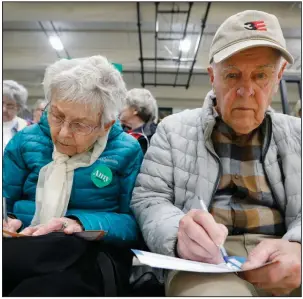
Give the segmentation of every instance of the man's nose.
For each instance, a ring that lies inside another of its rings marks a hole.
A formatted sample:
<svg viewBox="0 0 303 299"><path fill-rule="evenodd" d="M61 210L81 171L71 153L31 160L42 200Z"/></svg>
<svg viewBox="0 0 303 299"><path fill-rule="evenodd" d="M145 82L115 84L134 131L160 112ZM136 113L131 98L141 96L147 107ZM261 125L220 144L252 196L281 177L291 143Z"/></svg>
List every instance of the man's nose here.
<svg viewBox="0 0 303 299"><path fill-rule="evenodd" d="M239 88L237 90L237 95L241 96L242 97L249 97L254 96L255 93L251 83L249 82L243 82Z"/></svg>

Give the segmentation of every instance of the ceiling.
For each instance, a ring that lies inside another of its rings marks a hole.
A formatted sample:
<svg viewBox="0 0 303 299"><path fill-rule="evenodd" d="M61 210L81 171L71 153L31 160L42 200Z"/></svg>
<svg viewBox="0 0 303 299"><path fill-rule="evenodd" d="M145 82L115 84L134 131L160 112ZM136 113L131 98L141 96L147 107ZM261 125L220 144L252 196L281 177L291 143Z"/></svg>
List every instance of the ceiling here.
<svg viewBox="0 0 303 299"><path fill-rule="evenodd" d="M30 103L44 95L41 86L45 67L58 59L58 54L49 44L47 34L53 34L56 29L69 56L73 58L100 54L106 56L109 60L123 65L123 75L128 88L139 87L142 83L138 31L137 2L3 2L3 79L13 79L26 86L29 91ZM285 75L296 79L301 78L301 9L299 2L212 2L210 7L206 25L198 52L189 89L183 87L157 86L148 87L157 98L160 106L192 108L200 106L209 86L206 70L208 66L208 53L211 41L216 30L226 18L238 12L249 9L262 10L276 15L280 22L289 50L295 59L294 65L288 67ZM142 37L142 47L143 57L155 57L155 2L140 2L140 17ZM188 22L187 31L187 37L191 42L191 47L187 54L183 54L182 58L192 58L195 53L195 45L201 29L201 23L207 7L207 2L194 2ZM174 14L173 20L171 14L158 14L158 25L159 31L184 32L186 14ZM174 84L175 79L174 74L179 65L168 61L157 61L157 82ZM157 56L166 58L179 56L179 41L158 41L157 46ZM188 10L188 3L180 2L160 2L159 7L162 11L171 9ZM145 82L154 82L154 61L144 61L144 76ZM186 84L192 63L182 63L179 68L180 73L177 84ZM162 34L161 37L180 36L176 35ZM66 53L60 52L60 57L65 57Z"/></svg>

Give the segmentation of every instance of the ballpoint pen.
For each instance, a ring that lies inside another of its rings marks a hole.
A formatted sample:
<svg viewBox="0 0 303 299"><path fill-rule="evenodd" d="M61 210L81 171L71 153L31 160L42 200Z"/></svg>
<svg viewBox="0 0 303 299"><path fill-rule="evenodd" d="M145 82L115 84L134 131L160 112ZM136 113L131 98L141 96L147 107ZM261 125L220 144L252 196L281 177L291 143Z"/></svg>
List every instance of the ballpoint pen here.
<svg viewBox="0 0 303 299"><path fill-rule="evenodd" d="M229 262L229 258L227 253L223 245L224 244L215 244L217 245L219 249L223 259L225 263L228 263ZM200 205L203 211L208 212L209 212L207 206L206 208L205 204L202 199L198 200L200 201Z"/></svg>

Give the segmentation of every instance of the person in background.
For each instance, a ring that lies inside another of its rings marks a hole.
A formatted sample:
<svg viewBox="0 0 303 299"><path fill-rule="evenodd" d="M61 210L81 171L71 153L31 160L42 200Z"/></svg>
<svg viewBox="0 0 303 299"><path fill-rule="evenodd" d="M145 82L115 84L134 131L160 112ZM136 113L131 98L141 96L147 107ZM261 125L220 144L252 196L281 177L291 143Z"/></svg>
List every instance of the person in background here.
<svg viewBox="0 0 303 299"><path fill-rule="evenodd" d="M143 157L141 149L137 141L122 130L120 123L116 121L127 97L127 89L120 73L102 55L85 58L68 60L62 59L48 67L43 81L45 97L50 104L38 123L29 126L15 136L5 149L3 163L3 195L6 199L7 209L9 213L8 222L4 224L3 228L15 233L23 225L22 234L29 236L39 236L54 232L63 232L67 234L89 230L102 230L107 232L103 240L106 244L113 245L133 246L137 242L139 233L136 221L131 213L129 205L136 177L139 171ZM37 279L18 282L15 288L8 293L12 296L91 296L103 296L102 279L93 265L89 272L93 278L86 280L84 270L76 265L72 270L42 276ZM123 249L118 249L118 256L113 252L115 260L123 255ZM74 280L75 273L80 273L81 284ZM129 260L123 260L121 267L127 267ZM65 282L63 286L60 282L60 277ZM8 282L14 277L7 277Z"/></svg>
<svg viewBox="0 0 303 299"><path fill-rule="evenodd" d="M47 105L47 101L44 99L38 99L34 105L33 110L33 123L37 123L39 122L41 117L44 110Z"/></svg>
<svg viewBox="0 0 303 299"><path fill-rule="evenodd" d="M8 143L15 134L20 131L28 125L27 121L17 116L20 111L25 108L28 96L28 92L25 87L12 80L4 80L3 83L3 151Z"/></svg>
<svg viewBox="0 0 303 299"><path fill-rule="evenodd" d="M155 132L157 127L158 109L157 103L155 99L152 95L148 89L141 89L135 88L128 91L127 98L127 103L120 115L120 120L122 125L127 133L131 135L138 140L144 154L147 150L150 144L151 138Z"/></svg>
<svg viewBox="0 0 303 299"><path fill-rule="evenodd" d="M166 296L270 296L287 295L300 296L301 274L301 208L302 204L301 181L301 120L295 117L274 112L270 106L273 96L277 91L287 63L293 63L293 59L287 48L277 16L260 11L248 10L233 15L223 22L215 34L210 49L208 71L212 88L206 96L202 108L184 111L167 117L159 124L143 162L132 197L131 206L148 247L153 252L199 262L218 264L224 262L218 245L224 245L229 255L248 258L242 267L246 272L224 274L198 273L179 271L167 271L165 279ZM274 262L269 265L263 266L268 262Z"/></svg>
<svg viewBox="0 0 303 299"><path fill-rule="evenodd" d="M293 115L300 118L302 117L301 101L302 100L298 100L294 108L294 110Z"/></svg>

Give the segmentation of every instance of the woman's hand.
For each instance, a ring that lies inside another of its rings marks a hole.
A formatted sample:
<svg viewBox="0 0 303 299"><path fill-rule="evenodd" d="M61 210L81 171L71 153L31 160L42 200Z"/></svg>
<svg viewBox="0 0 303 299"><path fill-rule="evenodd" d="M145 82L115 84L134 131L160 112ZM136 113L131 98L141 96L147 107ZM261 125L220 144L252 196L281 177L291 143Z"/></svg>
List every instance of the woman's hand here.
<svg viewBox="0 0 303 299"><path fill-rule="evenodd" d="M60 217L62 218L54 218L50 220L47 224L39 225L25 228L21 233L22 234L30 236L35 236L44 235L53 232L57 232L62 231L67 234L71 234L77 232L82 232L83 228L81 224L76 220L64 217Z"/></svg>
<svg viewBox="0 0 303 299"><path fill-rule="evenodd" d="M7 222L3 220L3 230L6 230L10 232L15 232L13 233L17 232L18 229L22 226L22 222L20 220L16 219L15 219L8 217L8 221Z"/></svg>

